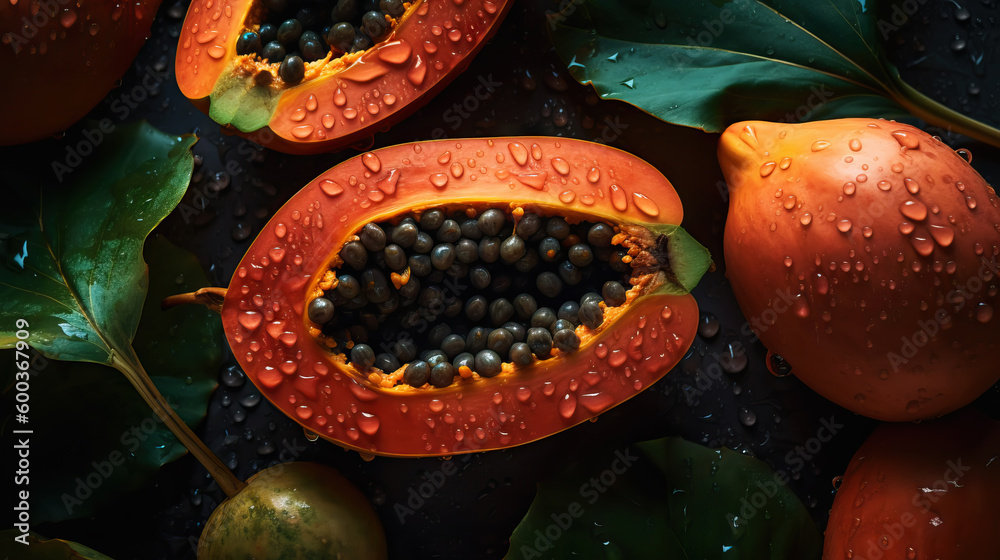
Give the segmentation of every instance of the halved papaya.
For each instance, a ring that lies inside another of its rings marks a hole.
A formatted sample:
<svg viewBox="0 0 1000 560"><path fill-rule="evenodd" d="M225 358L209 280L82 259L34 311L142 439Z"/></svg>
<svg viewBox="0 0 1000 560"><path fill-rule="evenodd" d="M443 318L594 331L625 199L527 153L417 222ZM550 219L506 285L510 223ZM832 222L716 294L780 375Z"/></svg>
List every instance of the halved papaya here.
<svg viewBox="0 0 1000 560"><path fill-rule="evenodd" d="M281 410L309 430L343 446L374 454L401 456L447 455L514 446L543 438L601 414L652 385L682 358L695 337L699 314L690 290L711 264L707 252L681 229L682 205L670 182L648 163L619 150L579 140L531 137L429 141L383 148L352 158L316 178L286 203L266 225L238 266L222 305L222 319L231 349L251 380Z"/></svg>
<svg viewBox="0 0 1000 560"><path fill-rule="evenodd" d="M176 73L181 92L218 123L266 147L287 153L306 154L336 150L370 137L416 110L463 70L496 29L510 7L510 0L417 0L405 3L399 0L340 0L331 4L291 0L194 0L189 9L178 41Z"/></svg>

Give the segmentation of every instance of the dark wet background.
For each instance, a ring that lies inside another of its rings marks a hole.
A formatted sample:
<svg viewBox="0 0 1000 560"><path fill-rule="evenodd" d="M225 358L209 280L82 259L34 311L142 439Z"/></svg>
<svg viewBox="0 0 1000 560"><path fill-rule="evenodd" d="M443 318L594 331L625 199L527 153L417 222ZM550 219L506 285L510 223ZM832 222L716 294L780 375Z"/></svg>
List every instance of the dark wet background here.
<svg viewBox="0 0 1000 560"><path fill-rule="evenodd" d="M832 478L841 473L857 447L876 424L820 399L793 377L774 378L764 366L765 349L739 335L743 321L724 275L720 244L727 205L714 151L718 136L664 124L625 104L599 101L592 91L573 82L552 50L545 33L544 2L517 1L498 34L458 79L419 113L374 140L375 147L440 136L560 135L608 142L654 163L673 183L685 204L685 227L716 255L719 270L706 276L694 292L704 315L699 338L679 367L639 396L587 423L536 443L513 449L455 457L459 471L402 524L392 508L441 466L441 459L364 459L325 441L308 442L299 427L267 403L230 358L198 434L243 479L275 462L284 448L301 449L297 460L319 461L337 467L371 499L386 528L392 558L499 558L506 552L506 540L531 503L538 479L567 461L590 454L612 460L615 450L646 439L675 434L709 446L726 446L757 456L792 477L791 484L822 530L833 498ZM356 152L314 156L290 156L258 150L241 138L221 135L217 126L179 94L173 76L174 50L187 3L167 0L160 10L151 38L123 82L93 114L119 122L143 118L168 133L198 132L201 138L194 150L202 160L184 202L192 211L172 214L159 230L171 240L197 254L215 285L226 286L240 258L276 208L313 177ZM908 0L895 6L913 13L886 41L892 59L914 87L975 118L1000 125L997 91L1000 80L1000 28L996 1L965 2ZM190 455L162 469L151 483L90 519L32 527L42 534L83 542L117 559L194 558L194 544L206 519L223 495ZM1000 155L996 149L938 132L954 147L971 148L974 165L992 184L1000 183ZM817 435L823 418L844 426L806 462L787 458ZM473 111L455 110L484 80L498 85ZM148 98L126 111L120 97L145 81L156 84ZM996 386L976 404L997 418L1000 390ZM720 366L725 372L702 391L696 390L698 372L716 372ZM883 1L884 18L891 23L894 5ZM79 128L68 131L67 140L79 137Z"/></svg>

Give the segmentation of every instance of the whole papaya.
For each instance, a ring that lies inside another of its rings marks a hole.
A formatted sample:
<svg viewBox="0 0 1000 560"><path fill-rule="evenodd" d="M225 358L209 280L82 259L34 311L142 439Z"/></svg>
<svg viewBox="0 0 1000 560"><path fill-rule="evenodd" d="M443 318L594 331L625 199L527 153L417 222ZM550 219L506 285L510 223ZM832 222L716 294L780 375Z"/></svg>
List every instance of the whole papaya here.
<svg viewBox="0 0 1000 560"><path fill-rule="evenodd" d="M798 377L821 395L860 414L887 421L904 421L941 416L974 400L1000 378L994 359L998 331L994 311L998 305L997 277L1000 248L1000 212L995 192L965 159L939 140L911 126L885 120L845 119L801 124L745 122L732 125L721 137L718 156L731 193L724 243L727 274L750 327L772 353L780 354Z"/></svg>

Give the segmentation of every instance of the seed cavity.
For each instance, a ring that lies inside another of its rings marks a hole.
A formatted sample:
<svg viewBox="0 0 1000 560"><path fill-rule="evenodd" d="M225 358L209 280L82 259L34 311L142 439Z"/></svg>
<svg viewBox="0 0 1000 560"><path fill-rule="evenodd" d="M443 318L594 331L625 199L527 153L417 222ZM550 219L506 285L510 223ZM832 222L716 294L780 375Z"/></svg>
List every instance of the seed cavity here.
<svg viewBox="0 0 1000 560"><path fill-rule="evenodd" d="M366 223L343 245L332 269L325 271L305 310L318 342L378 386L446 387L468 378L515 374L534 363L577 351L588 334L604 325L611 310L627 305L634 284L643 284L633 267L657 260L652 254L661 250L659 240L645 248L620 227L600 221L544 215L525 209L452 207L405 213L383 221Z"/></svg>

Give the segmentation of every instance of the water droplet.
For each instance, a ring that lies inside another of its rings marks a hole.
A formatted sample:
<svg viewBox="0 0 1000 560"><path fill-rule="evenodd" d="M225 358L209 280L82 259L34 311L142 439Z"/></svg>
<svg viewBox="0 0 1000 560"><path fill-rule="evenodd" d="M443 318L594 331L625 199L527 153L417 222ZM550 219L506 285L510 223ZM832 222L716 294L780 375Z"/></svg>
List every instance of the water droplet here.
<svg viewBox="0 0 1000 560"><path fill-rule="evenodd" d="M837 224L837 228L840 232L845 233L849 232L852 227L852 221L848 219L843 219Z"/></svg>
<svg viewBox="0 0 1000 560"><path fill-rule="evenodd" d="M541 147L537 144L532 144L530 151L532 158L539 161L542 157L542 152Z"/></svg>
<svg viewBox="0 0 1000 560"><path fill-rule="evenodd" d="M551 160L551 164L556 171L561 175L568 175L570 172L570 164L564 159L560 157L556 157Z"/></svg>
<svg viewBox="0 0 1000 560"><path fill-rule="evenodd" d="M970 150L965 148L956 149L956 153L961 157L968 163L971 164L972 160L972 154Z"/></svg>
<svg viewBox="0 0 1000 560"><path fill-rule="evenodd" d="M937 243L943 247L947 247L951 245L954 240L955 234L953 230L947 226L941 225L932 225L929 226L931 236Z"/></svg>
<svg viewBox="0 0 1000 560"><path fill-rule="evenodd" d="M64 9L60 16L60 21L61 25L65 28L69 28L75 23L77 19L77 15L75 11L71 9Z"/></svg>
<svg viewBox="0 0 1000 560"><path fill-rule="evenodd" d="M225 56L226 50L223 46L219 45L213 45L208 47L206 51L208 55L214 59L221 59Z"/></svg>
<svg viewBox="0 0 1000 560"><path fill-rule="evenodd" d="M855 182L860 183L866 182L868 178L866 174L860 174L856 176L855 181Z"/></svg>
<svg viewBox="0 0 1000 560"><path fill-rule="evenodd" d="M381 164L380 160L377 155L371 152L367 152L362 155L362 162L365 167L370 171L374 173L378 172L381 168Z"/></svg>
<svg viewBox="0 0 1000 560"><path fill-rule="evenodd" d="M370 436L374 435L378 430L380 426L380 421L377 416L363 411L357 419L357 424L360 431Z"/></svg>
<svg viewBox="0 0 1000 560"><path fill-rule="evenodd" d="M927 215L927 207L922 202L914 200L907 200L900 204L899 209L904 216L912 220L919 221L926 219Z"/></svg>
<svg viewBox="0 0 1000 560"><path fill-rule="evenodd" d="M899 224L898 228L900 232L904 235L909 235L914 231L915 227L911 222L904 221Z"/></svg>
<svg viewBox="0 0 1000 560"><path fill-rule="evenodd" d="M247 311L238 315L238 322L247 329L251 331L255 330L262 323L262 316L260 313L252 311Z"/></svg>
<svg viewBox="0 0 1000 560"><path fill-rule="evenodd" d="M602 392L597 392L593 393L583 394L579 396L579 403L592 413L600 413L613 405L614 399L610 394Z"/></svg>
<svg viewBox="0 0 1000 560"><path fill-rule="evenodd" d="M917 149L919 146L919 138L905 130L896 130L891 133L891 136L898 142L901 147L908 149Z"/></svg>
<svg viewBox="0 0 1000 560"><path fill-rule="evenodd" d="M664 306L661 311L661 318L665 320L667 320L671 319L672 315L672 309L668 306Z"/></svg>
<svg viewBox="0 0 1000 560"><path fill-rule="evenodd" d="M515 397L519 402L524 403L530 399L531 395L531 390L527 387L522 386L518 388L515 392Z"/></svg>
<svg viewBox="0 0 1000 560"><path fill-rule="evenodd" d="M340 194L344 191L343 187L336 182L332 180L328 179L321 180L319 185L322 192L327 195L332 197L336 196Z"/></svg>
<svg viewBox="0 0 1000 560"><path fill-rule="evenodd" d="M890 191L892 186L890 182L883 180L877 183L878 188L883 191Z"/></svg>
<svg viewBox="0 0 1000 560"><path fill-rule="evenodd" d="M754 426L757 420L757 417L754 411L746 407L740 407L738 414L739 421L746 427L750 427Z"/></svg>
<svg viewBox="0 0 1000 560"><path fill-rule="evenodd" d="M384 44L377 52L378 57L382 60L394 64L402 64L408 61L412 53L412 48L408 42L401 40Z"/></svg>
<svg viewBox="0 0 1000 560"><path fill-rule="evenodd" d="M776 377L786 377L792 373L791 365L781 356L769 351L766 360L769 371Z"/></svg>
<svg viewBox="0 0 1000 560"><path fill-rule="evenodd" d="M865 238L870 238L873 234L873 229L868 226L864 226L862 232Z"/></svg>
<svg viewBox="0 0 1000 560"><path fill-rule="evenodd" d="M756 132L754 128L750 125L746 125L740 132L739 137L743 142L755 150L759 147L759 143L756 136Z"/></svg>
<svg viewBox="0 0 1000 560"><path fill-rule="evenodd" d="M301 125L293 128L291 133L295 138L302 139L308 138L312 134L314 130L314 126L309 124Z"/></svg>
<svg viewBox="0 0 1000 560"><path fill-rule="evenodd" d="M711 338L717 335L720 329L720 321L716 316L710 313L705 313L701 315L698 327L698 334L704 338Z"/></svg>
<svg viewBox="0 0 1000 560"><path fill-rule="evenodd" d="M796 204L796 197L793 195L788 195L783 202L783 206L786 210L790 210L794 208Z"/></svg>
<svg viewBox="0 0 1000 560"><path fill-rule="evenodd" d="M919 184L914 180L910 178L904 178L904 184L908 192L912 194L917 194L919 191Z"/></svg>
<svg viewBox="0 0 1000 560"><path fill-rule="evenodd" d="M626 211L628 206L627 196L624 190L618 184L613 184L609 186L609 191L612 204L615 209L621 212Z"/></svg>
<svg viewBox="0 0 1000 560"><path fill-rule="evenodd" d="M913 247L919 254L925 257L931 255L934 249L934 243L924 233L920 232L913 235L910 240Z"/></svg>
<svg viewBox="0 0 1000 560"><path fill-rule="evenodd" d="M849 141L849 147L851 151L857 152L861 150L862 145L859 139L855 138Z"/></svg>
<svg viewBox="0 0 1000 560"><path fill-rule="evenodd" d="M526 173L515 176L519 182L536 190L542 190L547 179L547 172L543 172L536 173Z"/></svg>
<svg viewBox="0 0 1000 560"><path fill-rule="evenodd" d="M558 412L563 418L568 419L572 417L576 411L577 401L576 397L568 392L558 404Z"/></svg>
<svg viewBox="0 0 1000 560"><path fill-rule="evenodd" d="M657 204L651 199L645 195L634 191L632 197L635 205L641 212L651 217L657 217L659 214L659 209Z"/></svg>
<svg viewBox="0 0 1000 560"><path fill-rule="evenodd" d="M348 107L343 110L343 115L346 119L351 120L357 117L358 111L352 107Z"/></svg>
<svg viewBox="0 0 1000 560"><path fill-rule="evenodd" d="M447 174L441 173L437 173L431 175L429 179L432 185L438 188L444 188L447 184L449 179Z"/></svg>
<svg viewBox="0 0 1000 560"><path fill-rule="evenodd" d="M433 412L439 412L443 410L444 406L443 402L437 399L432 399L428 404L429 409Z"/></svg>
<svg viewBox="0 0 1000 560"><path fill-rule="evenodd" d="M408 70L406 75L408 80L416 87L420 87L425 79L427 72L427 65L419 54L415 56L415 61L412 67ZM434 44L429 42L425 46L425 51L428 45ZM434 48L436 51L436 45Z"/></svg>
<svg viewBox="0 0 1000 560"><path fill-rule="evenodd" d="M576 198L576 192L572 190L567 190L562 192L558 196L559 200L565 204L569 204L573 202Z"/></svg>
<svg viewBox="0 0 1000 560"><path fill-rule="evenodd" d="M600 170L595 167L590 169L587 175L587 180L591 183L597 183L600 178Z"/></svg>
<svg viewBox="0 0 1000 560"><path fill-rule="evenodd" d="M821 140L817 140L812 144L810 149L814 152L818 152L826 149L830 146L829 142Z"/></svg>
<svg viewBox="0 0 1000 560"><path fill-rule="evenodd" d="M784 170L788 169L792 163L792 159L788 157L784 157L779 161L778 165L779 169Z"/></svg>
<svg viewBox="0 0 1000 560"><path fill-rule="evenodd" d="M977 320L981 323L986 323L990 321L993 317L994 311L991 305L987 303L979 303L976 308L975 315Z"/></svg>
<svg viewBox="0 0 1000 560"><path fill-rule="evenodd" d="M804 213L800 218L800 222L803 226L807 226L811 223L812 219L812 215L809 213Z"/></svg>
<svg viewBox="0 0 1000 560"><path fill-rule="evenodd" d="M970 196L966 196L966 203L969 209L974 209L977 207L977 203L976 199Z"/></svg>
<svg viewBox="0 0 1000 560"><path fill-rule="evenodd" d="M760 176L765 177L769 176L774 170L776 166L776 163L772 161L768 161L761 165L759 170Z"/></svg>
<svg viewBox="0 0 1000 560"><path fill-rule="evenodd" d="M509 152L518 164L523 166L527 163L528 157L528 150L523 144L516 142L507 144Z"/></svg>

